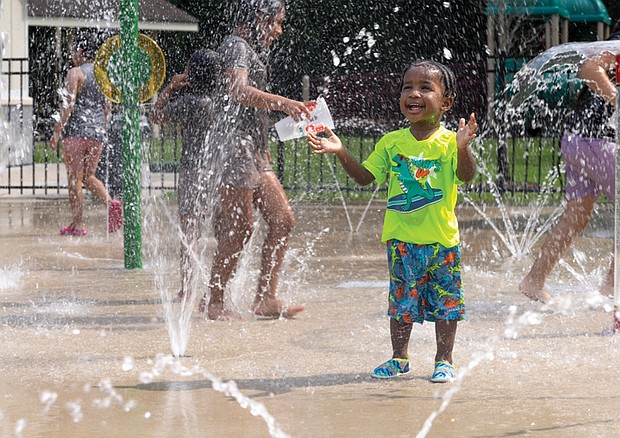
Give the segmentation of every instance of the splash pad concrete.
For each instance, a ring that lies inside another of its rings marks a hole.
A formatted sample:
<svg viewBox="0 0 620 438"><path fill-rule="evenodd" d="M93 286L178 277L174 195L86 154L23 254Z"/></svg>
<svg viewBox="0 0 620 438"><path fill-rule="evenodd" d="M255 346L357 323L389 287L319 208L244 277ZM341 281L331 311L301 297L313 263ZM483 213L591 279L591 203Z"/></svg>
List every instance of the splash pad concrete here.
<svg viewBox="0 0 620 438"><path fill-rule="evenodd" d="M0 373L0 430L3 436L81 437L86 436L144 437L161 436L415 436L422 431L430 436L550 436L620 436L620 337L603 334L611 327L611 301L597 295L598 275L607 267L614 233L604 225L613 222L613 212L600 210L595 226L576 240L575 249L553 273L547 288L558 301L553 307L534 304L517 292L517 286L532 261L502 256L501 244L475 212L463 207L459 211L463 236L463 258L468 320L459 325L454 357L462 378L454 384L438 385L429 383L435 347L433 324L415 327L411 339L412 373L391 382L370 379L371 370L390 356L385 286L387 273L384 250L378 239L382 215L382 202L372 205L359 232L351 235L341 207L294 205L298 221L280 296L288 302L308 302L307 310L294 320L207 321L195 312L185 357L173 358L153 266L146 257L144 270L124 270L122 235L105 236L104 208L92 205L84 214L90 234L77 239L57 235L68 216L67 202L5 197L0 204L0 291L2 295ZM354 222L360 219L364 206L349 207ZM166 238L171 255L178 244L171 231ZM166 275L177 276L175 259Z"/></svg>

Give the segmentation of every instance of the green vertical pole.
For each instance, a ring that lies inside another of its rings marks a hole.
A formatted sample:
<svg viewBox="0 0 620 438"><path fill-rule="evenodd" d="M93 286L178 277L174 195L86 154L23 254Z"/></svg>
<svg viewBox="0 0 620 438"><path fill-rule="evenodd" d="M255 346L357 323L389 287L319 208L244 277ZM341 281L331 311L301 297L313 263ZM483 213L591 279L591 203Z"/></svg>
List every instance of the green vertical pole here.
<svg viewBox="0 0 620 438"><path fill-rule="evenodd" d="M139 88L137 71L138 65L138 0L120 0L120 34L123 65L120 84L122 112L122 153L123 175L124 253L125 269L142 269L141 192L140 145L138 93Z"/></svg>

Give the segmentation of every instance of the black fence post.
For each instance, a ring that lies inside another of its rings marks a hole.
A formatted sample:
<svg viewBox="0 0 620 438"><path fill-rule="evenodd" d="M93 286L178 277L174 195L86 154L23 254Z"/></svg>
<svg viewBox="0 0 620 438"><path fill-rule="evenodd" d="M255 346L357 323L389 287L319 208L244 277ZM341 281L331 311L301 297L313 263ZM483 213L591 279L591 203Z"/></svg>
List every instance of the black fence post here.
<svg viewBox="0 0 620 438"><path fill-rule="evenodd" d="M505 116L506 97L505 92L507 71L506 64L506 53L503 49L498 52L498 68L497 82L499 90L496 100L499 105L496 105L497 115L495 122L496 126L498 139L497 154L497 165L498 167L496 185L501 195L506 191L510 175L508 155L507 136L508 135Z"/></svg>

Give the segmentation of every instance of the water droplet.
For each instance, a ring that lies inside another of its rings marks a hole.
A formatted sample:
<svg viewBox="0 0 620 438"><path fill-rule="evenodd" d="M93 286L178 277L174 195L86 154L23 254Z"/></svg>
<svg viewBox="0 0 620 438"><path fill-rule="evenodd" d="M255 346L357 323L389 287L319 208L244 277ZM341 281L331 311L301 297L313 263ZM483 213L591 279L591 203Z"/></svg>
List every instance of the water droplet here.
<svg viewBox="0 0 620 438"><path fill-rule="evenodd" d="M15 427L15 435L18 436L20 435L23 430L24 430L27 424L27 420L22 418L18 420Z"/></svg>
<svg viewBox="0 0 620 438"><path fill-rule="evenodd" d="M41 402L49 406L53 404L57 399L57 393L50 391L43 391L41 394L40 398Z"/></svg>
<svg viewBox="0 0 620 438"><path fill-rule="evenodd" d="M125 357L122 366L122 370L125 371L129 371L133 369L134 367L134 362L132 357Z"/></svg>

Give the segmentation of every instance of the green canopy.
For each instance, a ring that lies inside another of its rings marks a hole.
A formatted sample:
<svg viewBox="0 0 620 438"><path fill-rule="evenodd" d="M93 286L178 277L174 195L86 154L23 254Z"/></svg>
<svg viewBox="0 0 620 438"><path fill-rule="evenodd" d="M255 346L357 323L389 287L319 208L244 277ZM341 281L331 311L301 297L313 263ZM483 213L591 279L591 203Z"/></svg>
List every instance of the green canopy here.
<svg viewBox="0 0 620 438"><path fill-rule="evenodd" d="M553 15L557 15L572 22L602 22L607 24L611 24L611 19L605 6L601 0L489 0L486 10L486 15L497 15L501 12L510 15L540 16L544 17Z"/></svg>
<svg viewBox="0 0 620 438"><path fill-rule="evenodd" d="M569 12L566 6L567 0L489 0L486 10L486 15L498 15L498 11L506 14L513 15L542 16L558 15L565 18L569 18Z"/></svg>
<svg viewBox="0 0 620 438"><path fill-rule="evenodd" d="M602 22L608 25L611 25L611 19L605 6L601 0L565 0L566 5L569 13L569 21L574 22Z"/></svg>

